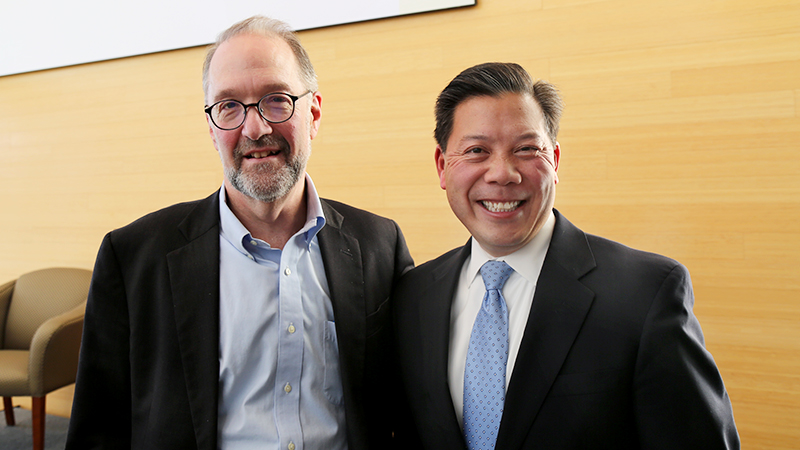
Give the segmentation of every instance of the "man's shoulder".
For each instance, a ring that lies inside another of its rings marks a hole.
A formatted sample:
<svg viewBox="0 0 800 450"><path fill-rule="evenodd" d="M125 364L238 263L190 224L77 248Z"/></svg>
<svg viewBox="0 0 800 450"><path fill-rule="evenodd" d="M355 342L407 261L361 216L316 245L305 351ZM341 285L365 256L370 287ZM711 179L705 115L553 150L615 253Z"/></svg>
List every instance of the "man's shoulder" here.
<svg viewBox="0 0 800 450"><path fill-rule="evenodd" d="M216 212L210 210L216 204L214 200L216 193L204 199L183 202L171 205L149 213L120 228L116 229L109 233L115 240L132 241L152 240L161 236L177 233L179 227L189 216L198 211L203 215Z"/></svg>
<svg viewBox="0 0 800 450"><path fill-rule="evenodd" d="M625 268L632 269L638 267L642 268L652 266L664 267L665 266L672 267L681 265L679 262L667 256L650 251L634 248L620 242L599 236L586 233L586 238L595 257L600 263L619 265Z"/></svg>
<svg viewBox="0 0 800 450"><path fill-rule="evenodd" d="M450 250L443 254L416 267L413 271L417 271L423 273L435 272L444 266L452 265L460 270L461 266L458 262L463 263L464 259L460 253L466 249L462 246Z"/></svg>
<svg viewBox="0 0 800 450"><path fill-rule="evenodd" d="M325 213L327 223L334 227L348 230L355 235L366 236L374 235L379 236L390 234L396 234L399 228L394 220L373 213L338 201L327 199L321 199Z"/></svg>
<svg viewBox="0 0 800 450"><path fill-rule="evenodd" d="M661 266L672 266L679 265L678 262L666 256L649 251L634 248L623 243L604 237L588 233L574 225L556 210L557 223L553 238L551 242L551 249L556 246L556 251L563 251L567 249L575 249L581 246L580 242L584 241L598 265L620 266L629 269L634 268L639 265L648 266L652 265Z"/></svg>
<svg viewBox="0 0 800 450"><path fill-rule="evenodd" d="M355 218L367 220L373 220L381 222L383 221L392 222L390 219L360 208L338 201L325 198L320 198L323 205L327 204L331 209L337 212L346 218Z"/></svg>
<svg viewBox="0 0 800 450"><path fill-rule="evenodd" d="M462 252L466 249L463 247L459 247L449 251L410 270L401 279L399 285L401 290L410 290L415 291L425 286L431 285L447 275L457 274L460 270L466 257Z"/></svg>
<svg viewBox="0 0 800 450"><path fill-rule="evenodd" d="M622 243L600 236L585 233L585 239L591 254L591 265L585 267L588 271L584 282L593 283L598 283L603 286L609 286L608 281L613 280L613 288L638 292L644 292L651 288L659 286L672 275L688 281L690 277L688 270L684 265L672 258L654 252L634 248ZM566 254L558 258L559 264L568 267L575 267L577 258L572 258L573 254Z"/></svg>

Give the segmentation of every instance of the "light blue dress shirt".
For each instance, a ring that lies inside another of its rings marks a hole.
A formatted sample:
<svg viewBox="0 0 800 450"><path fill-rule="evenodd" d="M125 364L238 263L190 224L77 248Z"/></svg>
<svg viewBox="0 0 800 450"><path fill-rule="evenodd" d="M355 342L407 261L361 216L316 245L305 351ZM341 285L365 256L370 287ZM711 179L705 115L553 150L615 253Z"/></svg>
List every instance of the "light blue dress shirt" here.
<svg viewBox="0 0 800 450"><path fill-rule="evenodd" d="M298 450L309 449L346 450L345 421L335 325L328 285L316 235L325 223L320 201L310 177L306 176L307 216L305 225L286 244L283 250L271 248L267 242L253 238L228 207L224 185L220 192L220 309L219 448L225 450L275 449Z"/></svg>

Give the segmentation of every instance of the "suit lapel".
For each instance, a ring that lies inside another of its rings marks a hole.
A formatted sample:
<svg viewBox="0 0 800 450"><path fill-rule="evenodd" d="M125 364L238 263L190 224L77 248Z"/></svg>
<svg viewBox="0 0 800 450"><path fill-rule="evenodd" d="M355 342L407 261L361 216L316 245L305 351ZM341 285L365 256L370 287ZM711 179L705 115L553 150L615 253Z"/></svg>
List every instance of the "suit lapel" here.
<svg viewBox="0 0 800 450"><path fill-rule="evenodd" d="M198 203L179 226L188 243L167 255L178 339L195 433L199 450L214 450L217 445L217 419L219 364L219 194L215 194Z"/></svg>
<svg viewBox="0 0 800 450"><path fill-rule="evenodd" d="M359 418L363 416L363 411L351 409L364 404L363 393L364 370L366 345L366 302L364 290L364 271L359 240L342 230L343 216L324 200L321 200L326 223L317 235L333 308L339 349L339 355L346 414L350 418ZM352 424L363 423L363 420L348 420L348 428Z"/></svg>
<svg viewBox="0 0 800 450"><path fill-rule="evenodd" d="M578 280L595 266L594 258L583 233L555 211L557 220L551 243L538 280L531 310L510 381L496 448L512 449L520 448L527 434L519 431L530 429L581 327L594 298L594 293Z"/></svg>
<svg viewBox="0 0 800 450"><path fill-rule="evenodd" d="M464 262L470 254L470 247L469 243L456 251L438 267L433 270L429 285L420 293L419 314L420 331L422 335L420 341L424 343L421 361L427 362L423 369L429 384L427 388L429 394L427 407L431 410L429 417L434 417L436 421L432 425L438 429L447 448L467 448L462 431L458 423L450 391L448 371L450 336L450 321L452 302Z"/></svg>

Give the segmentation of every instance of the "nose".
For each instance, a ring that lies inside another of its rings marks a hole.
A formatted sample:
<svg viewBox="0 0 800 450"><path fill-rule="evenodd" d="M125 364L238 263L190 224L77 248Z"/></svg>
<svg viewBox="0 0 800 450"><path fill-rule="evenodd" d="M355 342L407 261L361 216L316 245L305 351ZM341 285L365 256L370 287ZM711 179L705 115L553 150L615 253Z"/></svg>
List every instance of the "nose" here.
<svg viewBox="0 0 800 450"><path fill-rule="evenodd" d="M522 176L516 165L516 162L512 156L502 155L496 155L488 160L488 167L485 173L484 178L487 183L496 183L501 185L516 184L520 184L522 180Z"/></svg>
<svg viewBox="0 0 800 450"><path fill-rule="evenodd" d="M256 140L265 135L271 134L273 130L270 123L263 119L257 110L257 106L253 105L249 105L246 110L245 120L242 126L242 135L252 140Z"/></svg>

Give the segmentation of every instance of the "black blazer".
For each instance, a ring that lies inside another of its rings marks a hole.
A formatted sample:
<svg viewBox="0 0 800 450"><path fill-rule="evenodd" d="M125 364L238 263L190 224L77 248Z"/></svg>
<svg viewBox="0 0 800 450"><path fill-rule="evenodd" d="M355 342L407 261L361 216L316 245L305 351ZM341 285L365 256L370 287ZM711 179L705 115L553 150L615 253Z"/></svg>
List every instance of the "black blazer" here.
<svg viewBox="0 0 800 450"><path fill-rule="evenodd" d="M525 449L718 449L740 448L729 399L711 355L705 349L701 328L692 311L693 295L688 271L677 262L661 256L637 251L598 237L585 234L556 212L555 231L538 281L529 317L508 388L496 448L504 450ZM447 375L451 303L462 266L471 251L468 245L452 251L407 273L396 287L393 298L396 338L403 378L415 422L426 450L466 449L451 399Z"/></svg>
<svg viewBox="0 0 800 450"><path fill-rule="evenodd" d="M70 450L109 449L175 450L179 449L216 450L217 442L219 355L219 194L215 193L203 200L175 205L146 216L106 236L100 248L89 293L75 395L66 448ZM413 264L401 232L394 222L334 201L322 200L326 223L317 235L331 295L338 338L349 449L353 450L386 448L393 430L393 407L396 390L392 380L390 307L388 301L393 283Z"/></svg>

